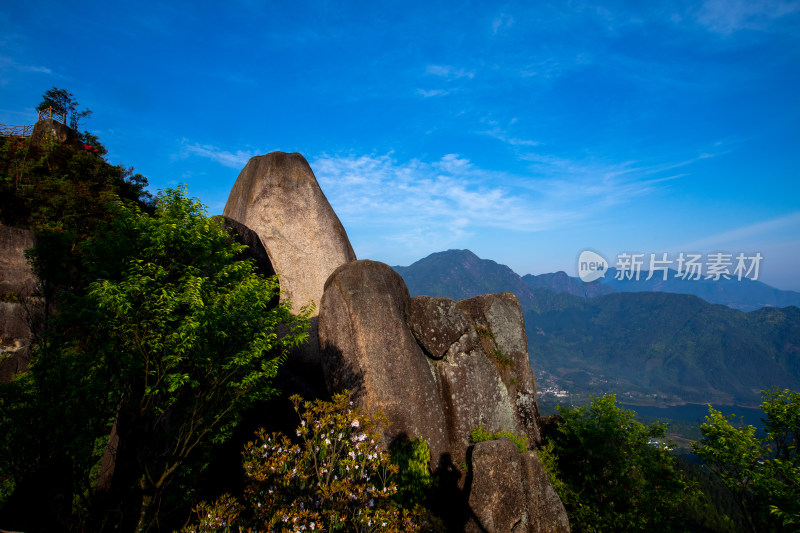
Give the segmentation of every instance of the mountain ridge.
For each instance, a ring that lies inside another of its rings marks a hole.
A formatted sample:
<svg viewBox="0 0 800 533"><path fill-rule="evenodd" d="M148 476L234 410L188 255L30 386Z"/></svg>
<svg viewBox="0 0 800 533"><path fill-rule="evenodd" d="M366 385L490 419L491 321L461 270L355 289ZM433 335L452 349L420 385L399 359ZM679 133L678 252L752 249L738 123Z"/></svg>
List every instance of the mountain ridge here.
<svg viewBox="0 0 800 533"><path fill-rule="evenodd" d="M600 282L584 283L563 273L519 276L507 266L480 258L468 250L450 250L433 254L406 267L393 267L404 278L412 296L423 294L460 299L487 292L511 292L516 294L524 311L531 363L537 373L537 379L588 394L616 392L627 401L670 403L707 402L726 404L757 405L759 390L773 385L800 388L800 307L790 306L785 308L767 307L746 312L718 303L711 303L696 295L654 291L615 291Z"/></svg>

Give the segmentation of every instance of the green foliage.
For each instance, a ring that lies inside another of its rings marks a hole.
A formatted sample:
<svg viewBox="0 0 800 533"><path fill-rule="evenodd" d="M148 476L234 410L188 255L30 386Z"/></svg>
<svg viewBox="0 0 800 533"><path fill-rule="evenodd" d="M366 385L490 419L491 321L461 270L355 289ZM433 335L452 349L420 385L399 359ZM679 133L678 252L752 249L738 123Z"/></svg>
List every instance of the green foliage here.
<svg viewBox="0 0 800 533"><path fill-rule="evenodd" d="M800 447L800 393L776 388L762 393L763 401L761 407L766 416L765 425L766 437L759 438L754 427L749 425L735 426L718 411L709 406L709 414L701 428L703 439L693 446L696 453L708 464L734 496L753 531L767 531L779 526L796 527L800 521L800 459L797 454Z"/></svg>
<svg viewBox="0 0 800 533"><path fill-rule="evenodd" d="M431 474L430 467L431 456L429 447L426 440L421 437L407 441L395 443L391 448L390 452L391 462L399 467L396 478L399 490L396 498L402 506L410 508L416 505L424 505L426 500L438 486L438 479Z"/></svg>
<svg viewBox="0 0 800 533"><path fill-rule="evenodd" d="M686 528L686 511L694 506L699 496L697 489L687 481L676 467L674 456L657 439L664 439L666 429L660 424L645 426L634 420L635 412L617 407L615 395L606 395L592 401L590 405L578 408L562 407L557 408L564 420L555 438L539 452L546 470L567 509L573 531L680 531Z"/></svg>
<svg viewBox="0 0 800 533"><path fill-rule="evenodd" d="M116 527L146 529L157 519L156 511L167 501L185 501L188 496L179 485L201 472L210 447L227 440L246 409L276 392L270 385L288 349L307 339L308 312L292 317L290 302L273 303L279 287L276 279L258 276L254 262L237 260L244 247L235 243L222 223L207 217L203 206L180 189L161 192L154 216L118 201L112 207L113 217L80 247L82 289L65 295L37 350L30 372L0 392L8 409L1 414L0 433L20 437L16 442L6 438L0 460L0 475L25 483L30 472L42 472L63 500L53 512L83 519L92 505L104 521L110 505L122 510L123 520L133 520ZM119 439L113 471L112 493L104 505L93 499L93 475L104 449L97 439L107 439L113 422ZM47 428L47 438L41 439L41 428ZM56 262L42 273L56 270Z"/></svg>
<svg viewBox="0 0 800 533"><path fill-rule="evenodd" d="M492 432L489 431L482 426L478 426L470 432L470 437L472 442L475 443L499 439L505 437L512 441L520 452L524 452L527 450L528 446L527 438L516 434L507 430L503 430Z"/></svg>
<svg viewBox="0 0 800 533"><path fill-rule="evenodd" d="M68 143L61 143L50 137L39 143L31 143L28 139L0 136L0 224L40 230L64 231L74 234L77 241L87 238L101 222L110 220L113 215L107 207L117 199L134 202L145 208L152 206L152 198L145 190L148 181L143 175L133 173L133 169L109 164L102 156L105 150L94 137L93 147L98 149L97 154Z"/></svg>
<svg viewBox="0 0 800 533"><path fill-rule="evenodd" d="M52 108L54 114L63 114L67 116L71 128L77 130L82 119L89 117L93 113L88 108L82 111L78 111L79 105L73 94L66 90L53 87L45 92L41 103L36 108L38 112L47 109L48 107Z"/></svg>
<svg viewBox="0 0 800 533"><path fill-rule="evenodd" d="M333 401L303 402L299 396L291 397L301 418L297 433L299 444L294 444L283 434L259 431L256 440L245 447L243 463L248 481L243 497L244 506L228 495L211 505L202 503L197 509L198 524L185 528L184 532L261 531L388 531L397 532L430 530L435 525L426 519L421 508L401 510L394 500L398 490L395 479L399 467L390 463L389 454L378 448L386 422L382 415L371 417L352 406L347 393L334 395Z"/></svg>

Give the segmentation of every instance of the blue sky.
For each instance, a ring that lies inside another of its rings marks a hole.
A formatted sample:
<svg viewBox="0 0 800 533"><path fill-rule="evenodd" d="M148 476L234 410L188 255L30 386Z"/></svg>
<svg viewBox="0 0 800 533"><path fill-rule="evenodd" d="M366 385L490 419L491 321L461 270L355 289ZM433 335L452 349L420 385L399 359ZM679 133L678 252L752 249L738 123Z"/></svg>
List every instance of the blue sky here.
<svg viewBox="0 0 800 533"><path fill-rule="evenodd" d="M519 274L564 270L575 276L577 256L586 247L600 252L613 264L618 253L761 252L760 280L785 289L800 289L800 1L620 2L616 3L556 2L171 2L144 7L132 2L38 2L34 0L0 5L0 124L30 124L42 93L53 86L66 88L95 113L85 125L109 148L109 161L134 166L157 189L183 183L216 214L221 212L235 178L250 156L277 150L303 153L344 225L358 256L404 266L435 251L461 247L510 266Z"/></svg>

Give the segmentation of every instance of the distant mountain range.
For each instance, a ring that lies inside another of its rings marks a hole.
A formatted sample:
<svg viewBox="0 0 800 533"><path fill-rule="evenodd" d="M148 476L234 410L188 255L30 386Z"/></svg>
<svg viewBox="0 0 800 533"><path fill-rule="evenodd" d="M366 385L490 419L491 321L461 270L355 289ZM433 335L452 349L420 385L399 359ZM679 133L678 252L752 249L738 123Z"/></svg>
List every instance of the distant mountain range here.
<svg viewBox="0 0 800 533"><path fill-rule="evenodd" d="M457 294L459 300L487 292L486 288L501 286L516 294L521 302L529 300L533 295L527 289L545 289L587 298L618 292L663 292L681 294L692 294L709 302L747 311L768 307L800 306L800 292L777 289L761 282L748 279L736 280L684 280L676 277L676 271L669 271L667 281L660 272L647 281L648 271L642 271L639 280L616 280L617 270L610 267L605 277L588 284L563 272L535 275L528 274L521 277L508 267L487 259L481 259L469 250L449 250L432 254L406 267L393 267L405 279L411 293L432 295Z"/></svg>
<svg viewBox="0 0 800 533"><path fill-rule="evenodd" d="M648 273L643 270L639 280L631 279L617 280L617 269L610 268L607 275L598 281L618 292L662 292L682 294L692 294L712 303L720 304L745 311L769 307L800 306L800 293L794 291L780 290L758 281L744 278L740 281L734 278L727 280L723 278L716 281L703 279L697 280L681 279L676 277L677 272L673 270L668 271L667 279L663 280L663 272L656 273L651 280L646 280Z"/></svg>
<svg viewBox="0 0 800 533"><path fill-rule="evenodd" d="M774 385L800 390L800 307L771 307L745 312L731 307L755 309L760 301L769 307L787 302L800 303L800 294L776 289L759 282L664 281L614 281L612 268L606 278L588 284L562 273L519 276L507 266L479 258L469 250L451 250L431 255L407 267L394 268L403 277L412 295L423 294L461 299L484 293L509 291L517 295L525 315L532 364L539 375L552 375L560 385L585 393L617 392L636 402L647 398L670 402L703 402L756 405L760 390ZM730 306L717 305L692 294L672 294L666 290L694 291Z"/></svg>

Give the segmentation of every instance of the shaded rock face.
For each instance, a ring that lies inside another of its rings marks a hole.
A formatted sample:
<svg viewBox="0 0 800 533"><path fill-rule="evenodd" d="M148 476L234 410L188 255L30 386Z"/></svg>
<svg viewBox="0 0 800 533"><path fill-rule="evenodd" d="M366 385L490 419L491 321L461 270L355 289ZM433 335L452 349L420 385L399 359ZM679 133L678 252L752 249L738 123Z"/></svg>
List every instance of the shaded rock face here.
<svg viewBox="0 0 800 533"><path fill-rule="evenodd" d="M79 145L80 143L77 132L66 125L51 118L38 121L34 126L31 142L39 144L45 139L46 135L53 137L62 143L72 143Z"/></svg>
<svg viewBox="0 0 800 533"><path fill-rule="evenodd" d="M534 451L520 453L510 439L502 438L498 440L476 443L471 451L471 463L472 467L468 502L472 515L465 528L466 533L497 532L539 533L570 531L566 512L560 499L550 484L546 474Z"/></svg>
<svg viewBox="0 0 800 533"><path fill-rule="evenodd" d="M444 499L466 507L453 516L471 517L475 531L568 531L566 514L533 453L521 454L508 439L513 455L500 444L473 445L468 434L479 425L493 432L505 430L527 437L532 446L540 442L535 385L527 357L527 341L521 307L511 293L484 295L458 302L446 298L410 297L402 278L386 264L363 260L346 263L335 270L326 283L319 314L319 335L323 372L330 393L350 389L358 405L369 412L382 411L391 422L386 434L387 444L399 438L425 437L431 449L432 469L458 477L450 489L463 495L443 494ZM458 465L472 461L472 474L465 475Z"/></svg>
<svg viewBox="0 0 800 533"><path fill-rule="evenodd" d="M259 274L267 277L275 275L275 270L271 262L268 254L257 233L241 223L224 216L217 216L213 219L219 219L225 226L231 230L231 235L235 241L248 247L244 254L246 258L250 258L254 260Z"/></svg>
<svg viewBox="0 0 800 533"><path fill-rule="evenodd" d="M0 287L0 383L5 383L11 380L15 374L26 370L30 357L30 348L31 332L29 328L29 314L32 310L30 298L35 286L36 280L25 258L25 250L32 248L35 243L34 234L29 230L8 227L0 225Z"/></svg>
<svg viewBox="0 0 800 533"><path fill-rule="evenodd" d="M355 260L355 255L342 225L319 186L312 170L303 156L296 153L273 152L269 154L251 158L239 175L230 193L223 215L246 226L259 236L280 279L281 287L292 302L296 313L303 306L313 303L318 309L326 280L339 265Z"/></svg>

